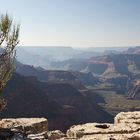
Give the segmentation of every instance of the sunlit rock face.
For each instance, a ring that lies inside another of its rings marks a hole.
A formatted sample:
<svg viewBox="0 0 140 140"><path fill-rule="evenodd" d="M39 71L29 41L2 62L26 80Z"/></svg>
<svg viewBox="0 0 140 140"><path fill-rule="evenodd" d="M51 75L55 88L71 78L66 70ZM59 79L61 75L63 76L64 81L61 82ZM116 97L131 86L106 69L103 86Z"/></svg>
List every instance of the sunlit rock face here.
<svg viewBox="0 0 140 140"><path fill-rule="evenodd" d="M5 139L14 139L12 140L16 139L21 140L28 138L29 139L45 139L47 136L48 127L48 123L47 119L43 118L19 118L15 119L11 118L12 119L4 119L0 120L0 138Z"/></svg>
<svg viewBox="0 0 140 140"><path fill-rule="evenodd" d="M136 140L140 140L140 111L136 111L138 112L122 112L117 115L114 120L114 124L110 124L106 123L102 124L96 123L89 123L81 125L75 125L70 128L67 132L67 137L70 138L74 138L84 140L104 140L111 140L109 139L118 140L126 140L131 139Z"/></svg>
<svg viewBox="0 0 140 140"><path fill-rule="evenodd" d="M66 134L63 133L59 130L49 131L48 128L48 123L47 119L43 118L28 118L8 119L2 119L0 122L0 138L5 138L23 140L27 139L30 140L42 140L46 139L51 140L69 140L73 139L84 140L140 140L140 111L136 111L138 112L122 112L117 115L114 120L114 124L106 123L90 123L78 125L74 125L70 127L71 128L67 130Z"/></svg>

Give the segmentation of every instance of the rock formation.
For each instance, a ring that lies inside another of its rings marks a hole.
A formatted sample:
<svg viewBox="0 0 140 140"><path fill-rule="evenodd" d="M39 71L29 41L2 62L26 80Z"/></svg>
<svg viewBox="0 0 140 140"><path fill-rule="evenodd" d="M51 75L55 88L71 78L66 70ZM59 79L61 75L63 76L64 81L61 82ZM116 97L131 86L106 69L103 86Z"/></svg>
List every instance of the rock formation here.
<svg viewBox="0 0 140 140"><path fill-rule="evenodd" d="M47 134L48 128L48 124L47 119L43 118L19 118L15 119L2 119L0 122L0 140L2 137L2 140L12 139L15 140L20 140L24 139L23 140L28 138L30 140L35 139L42 140L40 139L45 139Z"/></svg>
<svg viewBox="0 0 140 140"><path fill-rule="evenodd" d="M48 124L47 119L43 118L29 118L9 119L2 119L0 122L0 138L8 138L14 140L18 139L19 140L46 140L44 139L53 140L140 140L140 111L136 111L138 112L122 112L117 115L114 120L114 124L105 123L101 124L97 123L90 123L79 125L75 125L71 127L70 128L65 135L64 133L63 133L59 130L52 131L48 131Z"/></svg>
<svg viewBox="0 0 140 140"><path fill-rule="evenodd" d="M70 139L74 138L72 139L89 140L140 140L140 112L125 112L127 113L122 112L117 115L114 120L114 124L106 124L108 123L103 124L93 123L89 123L81 125L76 125L71 127L67 132L67 137Z"/></svg>

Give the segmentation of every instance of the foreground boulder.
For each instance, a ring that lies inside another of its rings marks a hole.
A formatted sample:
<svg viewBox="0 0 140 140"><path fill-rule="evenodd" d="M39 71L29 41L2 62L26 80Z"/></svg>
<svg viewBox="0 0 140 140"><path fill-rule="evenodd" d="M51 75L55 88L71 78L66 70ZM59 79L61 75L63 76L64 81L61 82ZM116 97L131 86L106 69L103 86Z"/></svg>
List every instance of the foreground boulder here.
<svg viewBox="0 0 140 140"><path fill-rule="evenodd" d="M122 123L129 124L136 124L140 125L140 111L137 111L133 112L122 112L116 115L115 120L114 118L115 124L117 124L121 123L122 125Z"/></svg>
<svg viewBox="0 0 140 140"><path fill-rule="evenodd" d="M33 139L43 139L41 140L45 139L45 138L47 134L48 128L48 124L47 119L43 118L19 118L15 119L2 119L0 122L0 137L4 138L19 139L19 140L23 138L26 139L24 138Z"/></svg>
<svg viewBox="0 0 140 140"><path fill-rule="evenodd" d="M140 111L136 111L138 112L128 112L124 113L124 112L118 114L115 118L115 123L113 124L106 124L108 123L103 124L93 123L89 123L81 125L75 125L70 128L67 132L67 139L72 139L90 140L111 140L109 139L118 140L140 140Z"/></svg>

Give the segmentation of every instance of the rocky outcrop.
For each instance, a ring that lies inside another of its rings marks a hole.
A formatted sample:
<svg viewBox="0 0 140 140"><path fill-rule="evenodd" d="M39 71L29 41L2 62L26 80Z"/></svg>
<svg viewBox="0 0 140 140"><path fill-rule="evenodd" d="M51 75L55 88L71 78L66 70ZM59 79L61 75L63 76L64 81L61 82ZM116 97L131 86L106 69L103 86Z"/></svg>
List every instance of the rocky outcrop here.
<svg viewBox="0 0 140 140"><path fill-rule="evenodd" d="M11 139L17 139L21 140L27 138L30 140L36 139L41 140L42 138L42 140L46 138L47 137L48 125L47 119L43 118L19 118L15 119L2 119L0 122L0 138L6 139L10 138Z"/></svg>
<svg viewBox="0 0 140 140"><path fill-rule="evenodd" d="M70 128L67 132L66 134L62 133L60 130L48 131L48 124L46 119L44 118L30 118L10 119L2 119L0 122L0 138L5 139L10 138L8 139L17 140L15 139L22 140L46 140L44 139L53 140L81 140L140 140L140 111L136 111L138 112L122 112L117 115L114 120L114 124L104 123L101 124L97 123L89 123L81 125L75 125Z"/></svg>
<svg viewBox="0 0 140 140"><path fill-rule="evenodd" d="M117 115L114 120L114 124L109 124L105 123L103 124L93 123L89 123L81 125L76 125L71 127L67 132L67 139L72 139L89 140L111 140L109 139L118 140L140 140L140 112L125 112L127 113L122 112Z"/></svg>
<svg viewBox="0 0 140 140"><path fill-rule="evenodd" d="M139 129L140 127L140 111L136 111L134 112L122 112L116 115L115 120L114 118L114 122L117 126L117 124L121 124L132 125L130 124L134 125L132 124L138 125Z"/></svg>

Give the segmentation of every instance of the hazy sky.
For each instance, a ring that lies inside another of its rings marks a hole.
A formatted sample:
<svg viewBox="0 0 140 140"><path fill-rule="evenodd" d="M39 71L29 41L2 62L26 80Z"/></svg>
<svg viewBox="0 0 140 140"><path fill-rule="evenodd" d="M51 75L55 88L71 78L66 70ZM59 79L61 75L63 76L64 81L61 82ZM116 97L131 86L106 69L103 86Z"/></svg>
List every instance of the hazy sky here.
<svg viewBox="0 0 140 140"><path fill-rule="evenodd" d="M21 23L21 28L20 41L21 39L20 45L52 45L80 47L108 46L125 46L140 45L140 0L0 0L0 12L3 13L8 12L16 21Z"/></svg>

